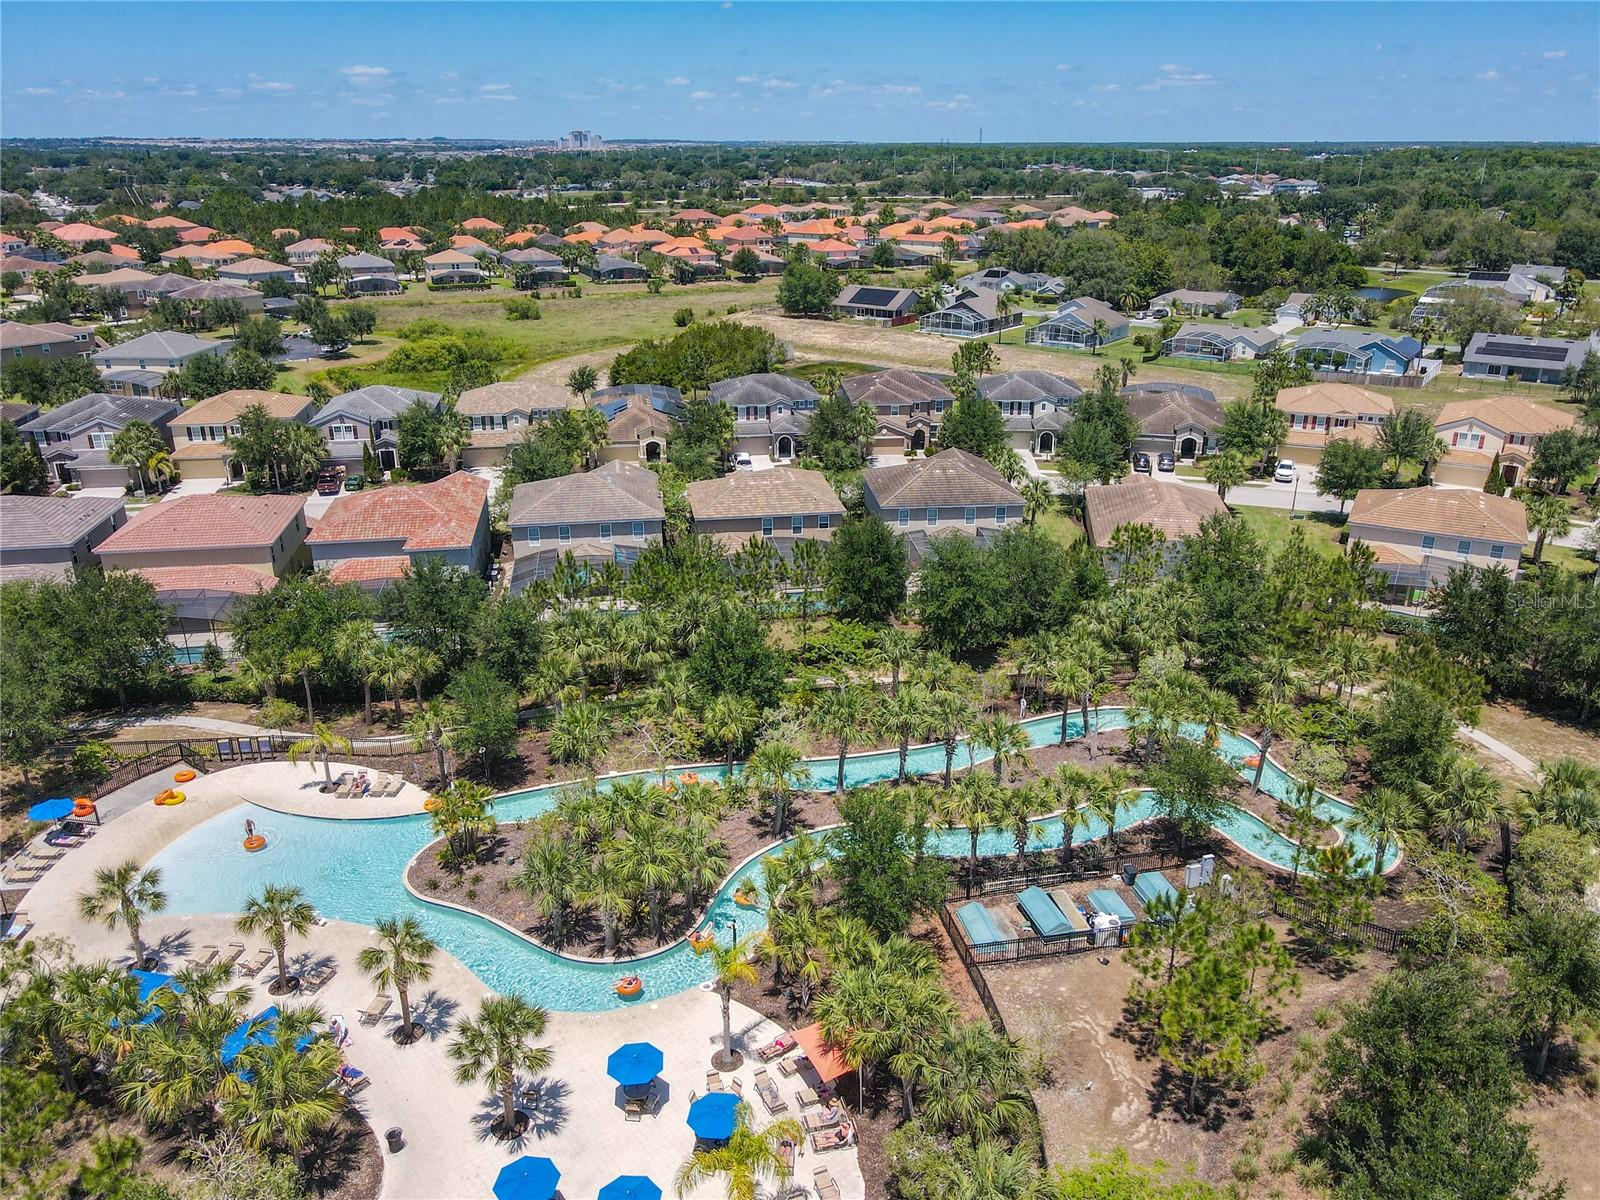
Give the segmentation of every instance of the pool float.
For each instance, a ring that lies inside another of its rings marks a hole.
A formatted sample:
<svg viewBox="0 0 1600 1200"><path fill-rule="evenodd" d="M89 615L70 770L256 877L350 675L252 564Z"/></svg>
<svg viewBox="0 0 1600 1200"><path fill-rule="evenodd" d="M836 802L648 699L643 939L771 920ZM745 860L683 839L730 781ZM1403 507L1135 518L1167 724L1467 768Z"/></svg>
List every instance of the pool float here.
<svg viewBox="0 0 1600 1200"><path fill-rule="evenodd" d="M264 837L258 834L254 834L245 838L242 844L244 849L249 852L256 852L266 847L267 841Z"/></svg>
<svg viewBox="0 0 1600 1200"><path fill-rule="evenodd" d="M616 984L614 989L617 995L624 997L637 996L642 990L642 979L635 975L628 975L621 978Z"/></svg>
<svg viewBox="0 0 1600 1200"><path fill-rule="evenodd" d="M441 798L435 795L430 795L424 802L424 810L431 813L435 811L441 804Z"/></svg>
<svg viewBox="0 0 1600 1200"><path fill-rule="evenodd" d="M697 784L700 780L696 773L690 772L684 774L680 777L683 784Z"/></svg>
<svg viewBox="0 0 1600 1200"><path fill-rule="evenodd" d="M698 952L715 943L715 936L710 930L692 933L688 940L691 947Z"/></svg>
<svg viewBox="0 0 1600 1200"><path fill-rule="evenodd" d="M760 900L758 890L753 885L747 888L742 887L734 892L734 900L737 906L747 908L755 908L759 906Z"/></svg>
<svg viewBox="0 0 1600 1200"><path fill-rule="evenodd" d="M169 788L161 792L154 797L154 803L158 806L165 806L181 804L186 797L183 792Z"/></svg>
<svg viewBox="0 0 1600 1200"><path fill-rule="evenodd" d="M1243 765L1252 768L1261 765L1261 757L1258 755L1251 755L1243 759Z"/></svg>
<svg viewBox="0 0 1600 1200"><path fill-rule="evenodd" d="M182 783L193 781L197 776L196 772L191 769L184 769L175 773L173 782Z"/></svg>
<svg viewBox="0 0 1600 1200"><path fill-rule="evenodd" d="M71 817L80 819L96 815L96 808L94 803L89 797L79 797L74 800L74 806L71 813Z"/></svg>

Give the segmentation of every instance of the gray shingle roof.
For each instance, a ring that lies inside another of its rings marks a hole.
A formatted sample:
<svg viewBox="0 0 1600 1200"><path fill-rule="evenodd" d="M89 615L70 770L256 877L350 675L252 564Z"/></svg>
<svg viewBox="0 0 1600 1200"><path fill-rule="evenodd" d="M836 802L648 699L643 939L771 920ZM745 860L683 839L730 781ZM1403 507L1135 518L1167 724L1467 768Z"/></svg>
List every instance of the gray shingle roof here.
<svg viewBox="0 0 1600 1200"><path fill-rule="evenodd" d="M988 462L963 450L949 449L927 458L910 460L903 464L866 470L862 476L863 485L878 507L942 507L976 505L1016 505L1022 502L1020 496Z"/></svg>
<svg viewBox="0 0 1600 1200"><path fill-rule="evenodd" d="M391 260L369 253L359 252L339 257L337 262L340 267L346 270L382 270L393 271L396 267Z"/></svg>
<svg viewBox="0 0 1600 1200"><path fill-rule="evenodd" d="M1023 402L1028 403L1047 402L1059 404L1069 403L1083 396L1083 389L1067 378L1040 370L1029 369L982 376L976 382L980 396L997 403Z"/></svg>
<svg viewBox="0 0 1600 1200"><path fill-rule="evenodd" d="M933 376L902 368L892 368L887 370L844 378L841 389L854 404L869 403L875 408L887 405L925 403L942 400L948 403L953 401L953 395L945 385Z"/></svg>
<svg viewBox="0 0 1600 1200"><path fill-rule="evenodd" d="M419 398L435 405L441 398L438 393L383 385L370 385L331 398L310 420L310 424L321 427L340 417L354 417L368 422L395 419Z"/></svg>
<svg viewBox="0 0 1600 1200"><path fill-rule="evenodd" d="M513 492L507 520L511 527L556 524L574 524L664 519L664 510L659 491L659 478L653 471L621 461L611 461L591 471L518 485Z"/></svg>
<svg viewBox="0 0 1600 1200"><path fill-rule="evenodd" d="M1149 435L1173 434L1180 426L1193 425L1209 432L1214 431L1220 426L1223 416L1222 406L1211 392L1198 386L1167 383L1147 383L1122 389L1131 413L1139 424L1142 433Z"/></svg>
<svg viewBox="0 0 1600 1200"><path fill-rule="evenodd" d="M44 549L55 547L67 548L107 518L123 510L123 501L118 498L78 496L71 498L0 495L0 551Z"/></svg>
<svg viewBox="0 0 1600 1200"><path fill-rule="evenodd" d="M32 419L18 428L31 432L45 432L70 435L92 423L101 422L121 427L134 420L143 420L154 424L169 419L179 411L179 405L174 401L158 397L125 397L99 393L90 393Z"/></svg>
<svg viewBox="0 0 1600 1200"><path fill-rule="evenodd" d="M774 373L758 373L724 380L712 385L709 394L711 401L736 407L786 404L794 407L807 408L815 407L819 399L817 392L810 384L795 378Z"/></svg>
<svg viewBox="0 0 1600 1200"><path fill-rule="evenodd" d="M260 293L244 285L217 280L196 280L184 287L173 290L170 294L171 298L186 301L252 300L259 298Z"/></svg>
<svg viewBox="0 0 1600 1200"><path fill-rule="evenodd" d="M232 341L203 339L188 333L173 331L157 331L148 333L111 347L95 355L95 359L110 358L122 359L135 358L164 359L189 357L205 351L219 351L225 354L232 346ZM185 281L188 286L196 281Z"/></svg>

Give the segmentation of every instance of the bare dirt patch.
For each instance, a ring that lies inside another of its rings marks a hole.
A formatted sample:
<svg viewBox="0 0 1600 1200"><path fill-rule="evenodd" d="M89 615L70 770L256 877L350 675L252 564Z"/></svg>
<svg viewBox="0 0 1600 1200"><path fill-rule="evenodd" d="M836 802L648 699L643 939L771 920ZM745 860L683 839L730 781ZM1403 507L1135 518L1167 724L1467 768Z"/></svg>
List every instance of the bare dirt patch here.
<svg viewBox="0 0 1600 1200"><path fill-rule="evenodd" d="M1600 767L1600 735L1572 724L1555 720L1513 703L1502 701L1484 706L1477 727L1537 762L1568 756Z"/></svg>

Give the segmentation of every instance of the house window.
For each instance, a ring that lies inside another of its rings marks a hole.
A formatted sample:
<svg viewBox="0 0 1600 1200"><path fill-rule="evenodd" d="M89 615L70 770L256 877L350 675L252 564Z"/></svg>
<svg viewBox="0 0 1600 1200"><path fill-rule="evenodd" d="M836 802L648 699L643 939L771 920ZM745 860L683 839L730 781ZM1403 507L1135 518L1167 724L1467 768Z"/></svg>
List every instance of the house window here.
<svg viewBox="0 0 1600 1200"><path fill-rule="evenodd" d="M1432 535L1424 535L1422 539L1422 549L1426 552L1430 552L1434 550L1435 546L1435 537Z"/></svg>
<svg viewBox="0 0 1600 1200"><path fill-rule="evenodd" d="M1489 557L1494 560L1501 560L1504 556L1504 546L1499 544L1493 544L1490 549Z"/></svg>
<svg viewBox="0 0 1600 1200"><path fill-rule="evenodd" d="M558 528L558 541L563 544L571 543L571 533L570 526L561 524Z"/></svg>
<svg viewBox="0 0 1600 1200"><path fill-rule="evenodd" d="M937 507L931 507L926 510L926 524L929 526L934 526L938 524L939 514Z"/></svg>
<svg viewBox="0 0 1600 1200"><path fill-rule="evenodd" d="M1467 557L1470 551L1471 544L1469 540L1465 539L1458 540L1457 552L1460 557Z"/></svg>
<svg viewBox="0 0 1600 1200"><path fill-rule="evenodd" d="M356 427L352 424L336 424L330 427L330 436L332 441L356 441Z"/></svg>
<svg viewBox="0 0 1600 1200"><path fill-rule="evenodd" d="M640 521L632 522L631 529L632 536L637 539L643 539L645 536L645 527L644 522Z"/></svg>
<svg viewBox="0 0 1600 1200"><path fill-rule="evenodd" d="M538 544L541 540L541 533L539 527L530 527L527 531L526 540L531 544Z"/></svg>
<svg viewBox="0 0 1600 1200"><path fill-rule="evenodd" d="M795 516L791 518L791 532L796 535L802 534L804 528L804 516Z"/></svg>
<svg viewBox="0 0 1600 1200"><path fill-rule="evenodd" d="M602 541L612 541L612 525L609 523L602 523L600 526L600 537Z"/></svg>
<svg viewBox="0 0 1600 1200"><path fill-rule="evenodd" d="M100 432L90 434L89 439L90 447L99 449L108 447L112 439L112 435Z"/></svg>
<svg viewBox="0 0 1600 1200"><path fill-rule="evenodd" d="M817 518L817 528L820 530L825 530L830 528L830 516L827 514L819 514Z"/></svg>
<svg viewBox="0 0 1600 1200"><path fill-rule="evenodd" d="M964 520L966 524L971 525L976 524L977 514L977 508L973 506L967 506L964 511Z"/></svg>
<svg viewBox="0 0 1600 1200"><path fill-rule="evenodd" d="M1002 525L1006 523L1007 519L1007 509L1003 506L997 506L995 509L995 520L997 525Z"/></svg>
<svg viewBox="0 0 1600 1200"><path fill-rule="evenodd" d="M899 416L899 405L895 404L889 405L889 416Z"/></svg>
<svg viewBox="0 0 1600 1200"><path fill-rule="evenodd" d="M773 534L774 524L773 518L765 516L762 520L762 534L769 537Z"/></svg>
<svg viewBox="0 0 1600 1200"><path fill-rule="evenodd" d="M909 509L903 508L899 508L897 515L898 526L905 527L909 525Z"/></svg>
<svg viewBox="0 0 1600 1200"><path fill-rule="evenodd" d="M944 410L944 402L937 398L934 402L933 409L934 413L943 415Z"/></svg>

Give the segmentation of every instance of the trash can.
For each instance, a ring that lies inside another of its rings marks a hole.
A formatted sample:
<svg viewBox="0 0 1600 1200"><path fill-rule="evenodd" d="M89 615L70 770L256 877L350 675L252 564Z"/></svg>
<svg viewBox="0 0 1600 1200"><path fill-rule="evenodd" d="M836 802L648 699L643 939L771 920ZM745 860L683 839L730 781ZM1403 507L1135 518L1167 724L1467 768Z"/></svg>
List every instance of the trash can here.
<svg viewBox="0 0 1600 1200"><path fill-rule="evenodd" d="M390 1153L397 1153L402 1150L405 1144L400 1126L387 1128L384 1135Z"/></svg>
<svg viewBox="0 0 1600 1200"><path fill-rule="evenodd" d="M1137 869L1133 864L1125 863L1121 868L1121 875L1125 886L1132 887L1137 874Z"/></svg>

